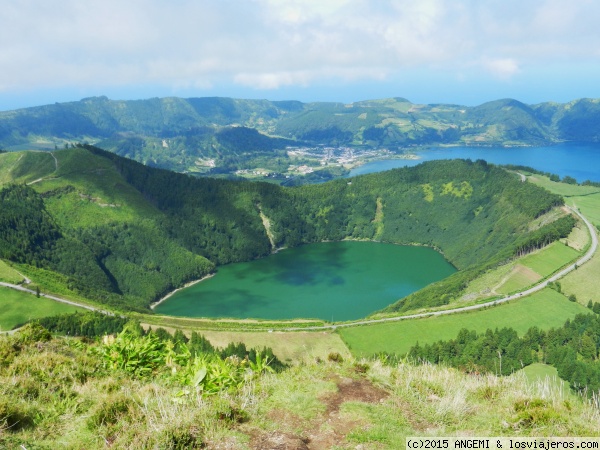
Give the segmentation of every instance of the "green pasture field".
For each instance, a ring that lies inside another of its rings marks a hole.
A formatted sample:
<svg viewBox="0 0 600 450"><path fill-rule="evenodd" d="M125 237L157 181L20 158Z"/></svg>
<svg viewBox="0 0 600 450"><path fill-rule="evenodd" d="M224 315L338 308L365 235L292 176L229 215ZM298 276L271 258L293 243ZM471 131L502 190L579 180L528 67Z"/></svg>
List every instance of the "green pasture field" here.
<svg viewBox="0 0 600 450"><path fill-rule="evenodd" d="M528 177L529 181L541 186L554 193L567 197L587 195L600 192L600 188L592 186L581 186L577 185L551 181L548 177L536 174Z"/></svg>
<svg viewBox="0 0 600 450"><path fill-rule="evenodd" d="M518 263L514 268L505 282L500 285L497 289L498 292L504 294L509 294L525 288L531 285L542 278L537 272L533 271L529 268Z"/></svg>
<svg viewBox="0 0 600 450"><path fill-rule="evenodd" d="M565 199L568 204L576 206L595 226L600 226L600 191L599 193L588 195L582 196L578 196Z"/></svg>
<svg viewBox="0 0 600 450"><path fill-rule="evenodd" d="M546 177L538 175L529 178L529 180L565 197L565 201L568 205L575 206L596 226L600 226L600 188L592 186L582 186L553 182ZM597 253L592 260L570 273L560 281L563 291L567 295L574 294L577 298L578 302L586 306L589 300L600 302L600 293L598 289L598 281L600 278L600 257Z"/></svg>
<svg viewBox="0 0 600 450"><path fill-rule="evenodd" d="M582 254L560 242L555 242L546 247L520 259L494 269L471 282L466 290L467 294L476 298L485 298L500 294L510 294L526 288L540 279L550 275Z"/></svg>
<svg viewBox="0 0 600 450"><path fill-rule="evenodd" d="M47 299L42 297L38 299L35 295L0 286L0 331L4 331L9 330L32 319L66 313L70 313L81 310L80 308Z"/></svg>
<svg viewBox="0 0 600 450"><path fill-rule="evenodd" d="M536 252L526 256L520 260L520 265L521 264L531 269L543 277L549 276L550 275L579 256L580 252L560 242L555 242L547 246L542 252Z"/></svg>
<svg viewBox="0 0 600 450"><path fill-rule="evenodd" d="M593 186L582 186L550 181L548 177L539 175L535 175L528 178L528 180L547 189L552 192L563 196L567 205L576 206L590 221L596 225L600 225L600 188Z"/></svg>
<svg viewBox="0 0 600 450"><path fill-rule="evenodd" d="M17 163L23 156L17 153L10 152L0 154L0 185L2 185L13 181L11 170Z"/></svg>
<svg viewBox="0 0 600 450"><path fill-rule="evenodd" d="M569 384L558 376L558 372L555 367L541 363L534 363L515 373L518 374L523 373L529 385L533 387L547 386L552 392L560 393L562 398L569 399L574 399L578 396L570 389Z"/></svg>
<svg viewBox="0 0 600 450"><path fill-rule="evenodd" d="M594 302L600 302L600 252L597 252L594 257L583 265L579 267L560 280L562 291L567 295L575 295L578 302L585 306L591 300Z"/></svg>
<svg viewBox="0 0 600 450"><path fill-rule="evenodd" d="M525 333L530 327L535 326L544 329L562 326L567 319L583 313L591 313L588 309L581 305L567 300L565 296L551 289L544 290L519 300L477 311L394 322L338 329L342 338L356 357L367 357L382 352L401 355L406 353L415 343L423 344L455 338L460 330L465 328L479 332L483 332L488 329L511 327L521 334Z"/></svg>

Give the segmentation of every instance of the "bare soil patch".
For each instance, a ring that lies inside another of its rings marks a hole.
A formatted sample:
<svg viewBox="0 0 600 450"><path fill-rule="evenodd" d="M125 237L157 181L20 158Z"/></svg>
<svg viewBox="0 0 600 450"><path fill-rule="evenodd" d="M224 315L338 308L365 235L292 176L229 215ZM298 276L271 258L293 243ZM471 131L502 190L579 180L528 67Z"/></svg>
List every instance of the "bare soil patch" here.
<svg viewBox="0 0 600 450"><path fill-rule="evenodd" d="M358 421L350 419L340 414L340 408L343 403L351 401L369 403L379 403L390 395L385 391L375 386L369 381L365 379L340 378L336 380L337 392L328 394L320 399L326 406L326 412L316 420L307 423L298 418L294 421L294 417L285 411L273 411L270 416L278 426L279 430L253 435L250 441L250 448L265 450L320 450L329 449L337 445L343 444L346 435L362 423ZM292 433L294 429L303 431L296 434Z"/></svg>
<svg viewBox="0 0 600 450"><path fill-rule="evenodd" d="M524 283L524 287L528 285L534 283L542 278L538 273L527 267L517 263L508 275L503 278L498 285L492 288L492 292L499 294L498 290L502 288L508 281L512 279L520 284Z"/></svg>

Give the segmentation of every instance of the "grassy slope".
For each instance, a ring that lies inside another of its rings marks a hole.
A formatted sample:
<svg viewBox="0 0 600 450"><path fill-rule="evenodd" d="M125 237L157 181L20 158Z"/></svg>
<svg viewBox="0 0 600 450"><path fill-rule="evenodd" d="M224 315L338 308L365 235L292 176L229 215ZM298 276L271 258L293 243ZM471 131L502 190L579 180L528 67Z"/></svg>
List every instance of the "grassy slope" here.
<svg viewBox="0 0 600 450"><path fill-rule="evenodd" d="M576 303L570 302L562 295L550 289L546 289L531 296L505 304L473 312L419 319L357 327L339 329L340 334L354 355L359 356L368 356L381 352L404 354L417 342L422 344L455 338L459 331L464 328L482 332L489 328L513 327L520 335L533 325L543 329L561 326L566 319L582 313L589 313L588 309Z"/></svg>
<svg viewBox="0 0 600 450"><path fill-rule="evenodd" d="M529 180L550 190L565 196L566 203L579 208L584 215L596 226L600 226L600 188L589 186L579 186L562 183L551 182L547 177L536 175L529 178ZM600 278L600 255L597 253L591 261L569 274L561 280L562 289L567 295L574 294L581 304L587 305L588 301L600 302L600 292L598 289L598 281Z"/></svg>
<svg viewBox="0 0 600 450"><path fill-rule="evenodd" d="M574 294L582 305L586 305L591 300L594 302L600 302L600 291L598 285L600 278L600 256L596 255L594 258L583 266L572 272L560 281L563 291L568 295Z"/></svg>
<svg viewBox="0 0 600 450"><path fill-rule="evenodd" d="M596 225L600 225L600 188L592 186L582 186L550 181L549 178L541 175L535 175L528 178L529 181L545 188L552 192L556 193L563 196L567 205L576 206L590 221Z"/></svg>
<svg viewBox="0 0 600 450"><path fill-rule="evenodd" d="M7 283L16 284L20 283L24 281L22 276L14 269L4 262L5 261L0 260L0 281L7 282Z"/></svg>
<svg viewBox="0 0 600 450"><path fill-rule="evenodd" d="M58 169L46 179L32 186L41 193L59 189L67 184L75 187L76 191L65 193L58 196L49 197L46 203L48 208L59 223L70 227L77 226L87 227L112 222L124 222L129 220L150 218L158 213L139 193L125 182L115 169L111 161L92 154L85 150L77 148L66 151L53 152L58 161Z"/></svg>
<svg viewBox="0 0 600 450"><path fill-rule="evenodd" d="M114 445L121 447L170 442L174 436L185 436L185 432L200 434L209 447L247 448L265 448L265 443L288 440L301 444L303 439L335 445L339 448L394 448L409 435L434 436L469 434L479 436L599 435L600 419L597 411L578 400L565 402L565 392L552 382L532 383L519 373L510 377L468 376L451 369L436 367L403 365L389 368L373 362L365 375L359 375L351 359L340 365L331 363L299 365L280 375L263 377L241 394L226 395L224 401L209 397L182 406L173 400L180 388L168 385L159 379L149 382L134 381L122 375L109 375L93 370L80 381L62 375L73 372L72 360L83 372L93 365L93 355L83 353L78 346L61 340L24 350L22 358L4 370L0 368L0 404L23 409L35 420L35 427L13 432L0 431L0 443L10 448L23 443L28 447L57 445L59 435L62 448L104 448L106 443L102 436L109 436ZM368 347L363 353L371 354L390 342L407 347L406 335L420 341L453 338L464 323L481 328L511 326L523 333L531 324L545 327L561 325L566 318L586 310L550 289L504 306L467 314L340 330L344 338L356 331L356 341ZM57 392L69 391L64 397L45 389L25 402L21 392L24 385L32 393L45 378L64 384ZM523 421L516 404L541 398L543 411L536 410L533 421ZM223 419L222 408L241 408L248 414L244 425ZM89 419L105 412L119 416L117 422L95 427ZM368 399L366 383L384 391L381 401ZM362 396L350 393L345 387L361 384ZM111 410L111 405L121 405L120 400L127 405L123 411ZM575 274L596 266L593 262L579 269ZM25 367L36 368L23 373ZM403 331L400 326L413 326Z"/></svg>
<svg viewBox="0 0 600 450"><path fill-rule="evenodd" d="M112 165L106 160L78 148L67 152L54 152L58 160L58 166L50 154L32 155L28 153L0 155L0 165L12 172L14 181L33 181L44 178L32 185L41 192L58 189L67 181L87 194L83 196L76 192L67 192L60 198L53 196L48 199L49 208L53 210L59 222L74 224L82 226L111 221L125 221L135 217L150 217L156 212L137 191L122 183L122 179L113 169ZM540 255L527 257L523 262L544 274L554 271L557 265L565 262L575 254L573 250L558 244L545 249ZM34 175L30 175L18 164L19 158L34 158L33 162L38 161ZM518 289L525 281L518 279L505 284L502 291ZM288 354L298 354L300 343L290 343L291 350ZM573 189L568 185L556 184L562 189ZM372 349L369 353L374 353L377 349ZM267 338L265 345L270 345ZM574 193L582 192L576 189ZM553 264L547 264L551 259Z"/></svg>
<svg viewBox="0 0 600 450"><path fill-rule="evenodd" d="M424 319L338 330L355 355L371 355L381 351L402 354L418 341L424 343L454 338L462 327L482 331L488 328L514 327L521 334L534 325L545 329L561 325L567 318L590 311L566 300L565 296L551 290L547 289L534 295L512 303L483 311ZM555 243L540 251L522 258L515 263L497 269L472 282L467 292L476 293L489 289L508 277L507 285L498 291L503 292L526 287L527 279L517 279L519 275L510 275L516 263L521 264L545 276L549 275L578 255L577 251L560 243ZM581 304L586 305L589 300L600 301L600 295L597 288L597 282L600 272L600 256L596 255L593 260L560 280L566 295L575 294ZM600 195L588 195L597 192L598 188L555 183L544 177L536 175L532 181L562 195L568 195L567 203L575 202L586 216L592 218L596 216L600 219ZM586 201L580 204L581 198Z"/></svg>
<svg viewBox="0 0 600 450"><path fill-rule="evenodd" d="M32 319L67 313L71 313L81 309L73 306L57 302L44 298L36 298L35 295L17 291L9 288L0 287L0 308L2 312L0 315L0 330L9 330Z"/></svg>
<svg viewBox="0 0 600 450"><path fill-rule="evenodd" d="M457 370L428 365L416 366L402 364L392 367L383 365L378 361L359 364L355 361L312 363L295 366L281 373L258 376L237 390L212 396L181 395L182 387L159 373L147 380L135 379L120 371L103 368L101 360L81 342L71 339L35 340L19 336L0 338L0 348L10 356L0 367L0 419L18 423L9 429L0 428L0 448L24 448L103 449L109 441L111 448L221 448L244 449L286 448L391 449L403 448L406 436L599 436L600 414L589 403L575 398L568 398L552 383L529 383L522 373L507 377L465 375Z"/></svg>
<svg viewBox="0 0 600 450"><path fill-rule="evenodd" d="M579 252L559 242L554 242L547 247L543 252L538 252L528 255L519 262L544 277L549 276L563 266L567 264L580 255Z"/></svg>
<svg viewBox="0 0 600 450"><path fill-rule="evenodd" d="M493 269L471 282L465 291L465 298L471 299L492 297L498 294L510 294L526 288L542 278L550 275L582 254L558 241L531 254Z"/></svg>

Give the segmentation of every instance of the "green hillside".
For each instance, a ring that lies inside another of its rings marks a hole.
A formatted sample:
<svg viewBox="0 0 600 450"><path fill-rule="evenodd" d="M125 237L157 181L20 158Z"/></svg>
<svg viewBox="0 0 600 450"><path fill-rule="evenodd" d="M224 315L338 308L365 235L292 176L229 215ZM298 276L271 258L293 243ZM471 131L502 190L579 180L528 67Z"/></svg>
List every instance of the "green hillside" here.
<svg viewBox="0 0 600 450"><path fill-rule="evenodd" d="M304 164L306 160L292 157L286 149L291 146L316 148L349 146L355 149L385 149L392 152L402 152L407 148L423 145L541 145L564 141L597 142L600 138L600 103L593 99L579 99L565 104L549 103L526 105L513 99L503 99L472 107L442 104L420 105L401 98L362 101L349 104L337 103L254 100L223 98L159 98L131 101L117 101L102 97L92 97L76 102L64 103L0 112L0 147L12 150L35 148L43 150L51 150L78 142L88 142L120 155L134 159L145 164L182 172L235 176L242 170L256 169L279 175L278 182L285 182L291 166ZM324 180L333 175L324 158L310 162Z"/></svg>
<svg viewBox="0 0 600 450"><path fill-rule="evenodd" d="M10 449L26 448L97 449L113 448L144 449L186 449L215 448L255 449L360 448L393 449L403 448L408 436L417 436L438 442L439 437L473 437L494 436L512 437L521 444L524 437L563 436L598 436L600 422L596 405L579 397L566 394L554 380L542 380L532 383L521 372L505 377L461 373L459 370L431 365L385 364L380 360L355 360L332 353L327 359L290 366L276 373L254 352L254 358L222 357L200 336L186 341L183 335L170 336L166 333L141 335L137 328L129 326L115 338L99 342L69 337L53 337L42 327L29 325L12 336L0 336L0 447ZM198 344L208 349L197 352Z"/></svg>
<svg viewBox="0 0 600 450"><path fill-rule="evenodd" d="M528 224L539 216L562 203L562 198L530 183L522 183L513 175L483 161L440 161L318 185L286 188L270 184L193 177L146 166L90 146L46 153L40 152L6 153L0 155L3 207L0 211L0 255L47 290L127 309L143 310L171 290L214 270L216 265L268 256L275 248L326 240L363 239L394 243L426 245L439 249L461 271L393 306L390 310L405 310L452 303L475 275L521 251L540 247L569 233L575 221L569 215L532 230Z"/></svg>

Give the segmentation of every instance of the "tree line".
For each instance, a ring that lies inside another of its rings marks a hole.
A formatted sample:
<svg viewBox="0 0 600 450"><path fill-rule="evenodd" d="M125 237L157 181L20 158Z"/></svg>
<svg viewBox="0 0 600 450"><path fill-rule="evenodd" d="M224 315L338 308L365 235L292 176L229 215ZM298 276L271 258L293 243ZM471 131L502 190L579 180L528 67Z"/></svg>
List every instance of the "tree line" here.
<svg viewBox="0 0 600 450"><path fill-rule="evenodd" d="M580 314L571 320L567 320L563 326L545 331L535 327L530 328L521 338L513 328L489 329L482 333L462 329L454 339L423 345L418 343L409 350L408 355L412 360L446 365L458 368L468 373L485 373L489 372L501 375L508 375L535 362L547 363L557 368L559 377L567 381L574 390L590 394L600 391L600 364L598 359L600 344L600 316L596 314ZM594 311L600 311L600 303L587 305Z"/></svg>

